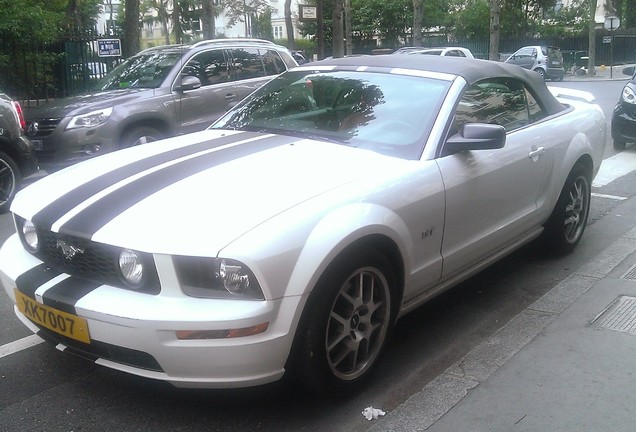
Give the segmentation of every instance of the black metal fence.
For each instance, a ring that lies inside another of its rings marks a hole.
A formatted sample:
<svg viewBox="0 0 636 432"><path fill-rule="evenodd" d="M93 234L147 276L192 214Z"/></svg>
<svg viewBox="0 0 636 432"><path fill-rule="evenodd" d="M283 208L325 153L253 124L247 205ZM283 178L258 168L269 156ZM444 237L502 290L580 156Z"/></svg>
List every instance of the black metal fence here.
<svg viewBox="0 0 636 432"><path fill-rule="evenodd" d="M54 98L63 97L84 92L88 90L121 60L116 57L99 57L98 52L98 44L97 39L71 40L49 44L23 44L13 40L5 41L0 39L0 90L23 102L27 106Z"/></svg>

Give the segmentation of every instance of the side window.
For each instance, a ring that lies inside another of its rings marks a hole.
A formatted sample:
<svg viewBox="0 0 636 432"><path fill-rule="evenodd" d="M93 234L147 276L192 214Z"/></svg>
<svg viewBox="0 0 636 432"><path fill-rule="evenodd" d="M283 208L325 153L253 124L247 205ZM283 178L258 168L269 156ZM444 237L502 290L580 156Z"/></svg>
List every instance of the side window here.
<svg viewBox="0 0 636 432"><path fill-rule="evenodd" d="M278 75L286 70L285 64L278 53L274 50L259 49L263 62L266 75Z"/></svg>
<svg viewBox="0 0 636 432"><path fill-rule="evenodd" d="M234 80L244 80L253 78L257 78L265 76L265 73L260 53L257 48L236 48L232 50L232 54L235 73Z"/></svg>
<svg viewBox="0 0 636 432"><path fill-rule="evenodd" d="M493 79L479 82L466 89L457 107L453 126L455 134L465 123L486 123L502 125L507 132L523 126L544 116L535 98L530 94L522 83L513 79Z"/></svg>
<svg viewBox="0 0 636 432"><path fill-rule="evenodd" d="M189 75L194 76L200 79L202 86L206 86L214 84L229 82L229 65L225 55L224 50L217 49L200 53L189 60L182 70L182 75Z"/></svg>

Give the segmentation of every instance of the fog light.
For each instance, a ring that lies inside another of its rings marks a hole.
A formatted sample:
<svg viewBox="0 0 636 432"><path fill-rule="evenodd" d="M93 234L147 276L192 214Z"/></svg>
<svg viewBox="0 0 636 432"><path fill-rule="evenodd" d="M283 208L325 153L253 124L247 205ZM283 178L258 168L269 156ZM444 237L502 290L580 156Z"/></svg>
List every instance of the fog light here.
<svg viewBox="0 0 636 432"><path fill-rule="evenodd" d="M181 330L175 332L178 339L183 340L221 339L228 338L244 337L258 334L266 331L269 323L265 322L257 325L243 328L220 330Z"/></svg>

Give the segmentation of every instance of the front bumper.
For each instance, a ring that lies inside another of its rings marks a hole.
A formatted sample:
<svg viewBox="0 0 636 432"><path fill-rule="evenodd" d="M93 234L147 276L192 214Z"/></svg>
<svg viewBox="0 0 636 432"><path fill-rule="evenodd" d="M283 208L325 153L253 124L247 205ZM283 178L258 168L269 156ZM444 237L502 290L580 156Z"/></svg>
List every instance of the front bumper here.
<svg viewBox="0 0 636 432"><path fill-rule="evenodd" d="M629 106L628 104L620 103L615 106L612 117L611 124L611 133L613 141L624 142L636 142L636 106Z"/></svg>
<svg viewBox="0 0 636 432"><path fill-rule="evenodd" d="M230 388L258 385L277 380L282 376L292 341L295 312L301 297L288 297L267 301L221 300L187 297L175 285L168 286L167 281L176 282L164 266L158 265L160 279L165 283L160 294L154 295L133 292L105 285L99 286L71 303L63 298L47 298L47 291L64 281L64 274L43 282L37 286L25 286L25 280L44 280L46 276L30 278L24 275L40 267L41 262L24 250L17 236L13 234L0 249L0 278L5 290L14 303L16 315L24 324L60 349L92 360L101 365L140 376L167 381L178 387ZM15 289L22 293L31 292L38 303L70 312L86 320L90 336L90 343L77 341L47 329L26 317L17 307ZM268 322L267 330L258 334L243 337L212 339L178 339L176 332L186 330L200 331L233 329L254 326ZM67 292L66 298L74 297Z"/></svg>

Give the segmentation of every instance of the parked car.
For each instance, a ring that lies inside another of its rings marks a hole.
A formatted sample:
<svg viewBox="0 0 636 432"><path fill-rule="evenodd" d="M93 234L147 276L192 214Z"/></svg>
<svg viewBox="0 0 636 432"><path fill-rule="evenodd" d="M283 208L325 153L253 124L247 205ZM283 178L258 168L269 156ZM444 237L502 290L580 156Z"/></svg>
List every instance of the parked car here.
<svg viewBox="0 0 636 432"><path fill-rule="evenodd" d="M619 99L613 111L611 123L611 133L613 141L613 147L617 150L624 150L628 142L631 143L636 142L636 74L634 65L623 68L623 74L630 75L631 79L624 86Z"/></svg>
<svg viewBox="0 0 636 432"><path fill-rule="evenodd" d="M428 55L449 56L469 58L474 58L473 54L469 49L460 47L444 47L442 48L433 48L417 49L409 50L400 54L417 55Z"/></svg>
<svg viewBox="0 0 636 432"><path fill-rule="evenodd" d="M558 47L548 46L526 46L518 50L505 60L505 63L514 64L533 71L537 72L542 78L557 81L562 81L565 74L562 53Z"/></svg>
<svg viewBox="0 0 636 432"><path fill-rule="evenodd" d="M605 144L606 118L589 93L561 88L550 91L537 74L498 62L439 57L385 55L332 59L294 68L264 85L204 131L104 155L50 175L19 192L12 205L17 231L0 249L0 279L22 323L60 349L122 371L187 387L234 387L258 385L286 376L316 392L352 392L369 379L387 346L396 319L530 241L539 239L551 253L572 251L582 238L588 216L592 181L600 166Z"/></svg>
<svg viewBox="0 0 636 432"><path fill-rule="evenodd" d="M22 108L19 102L12 99L4 93L0 92L0 212L3 213L7 211L11 202L21 183L24 178L34 173L38 170L37 160L32 143L26 138L24 133L25 123Z"/></svg>
<svg viewBox="0 0 636 432"><path fill-rule="evenodd" d="M297 65L287 49L267 41L252 39L216 39L188 45L171 45L146 49L115 68L97 83L93 92L59 100L26 112L29 135L35 146L42 169L53 170L114 150L204 129L231 107L261 85L289 68Z"/></svg>

